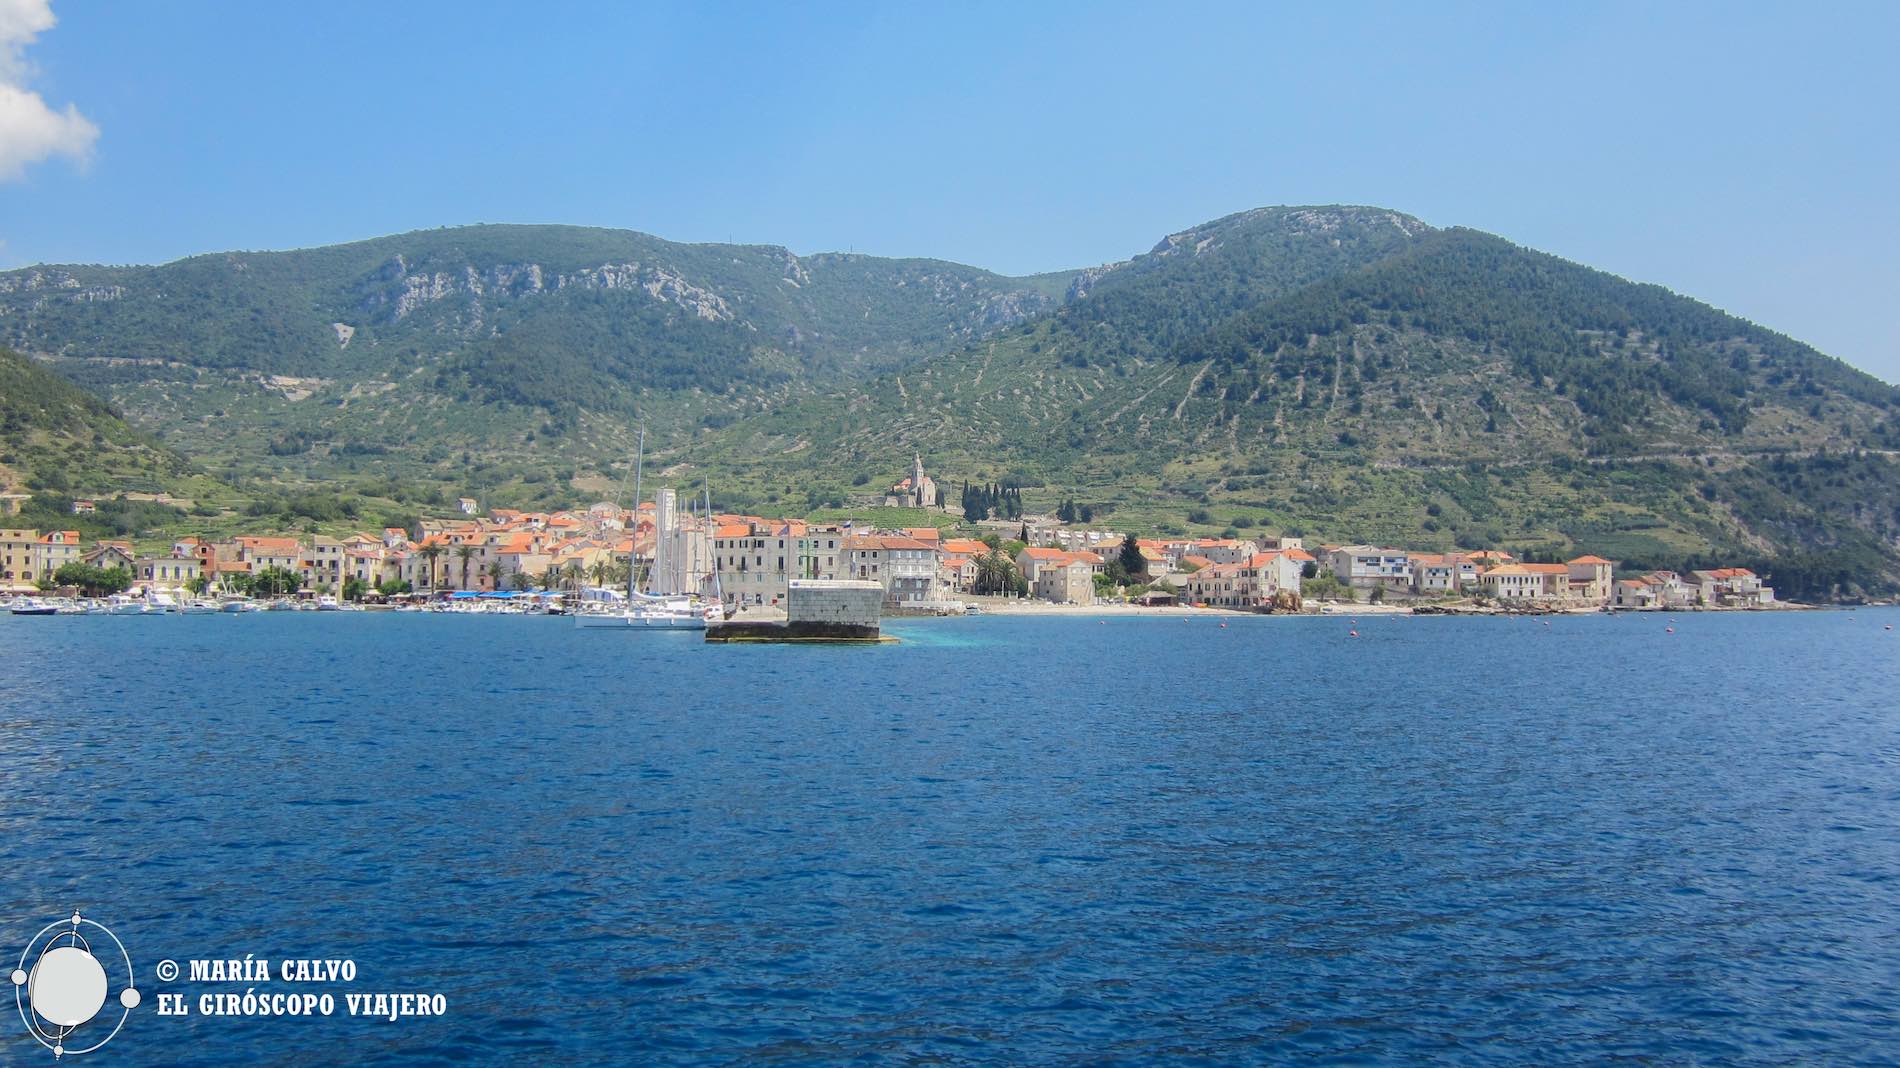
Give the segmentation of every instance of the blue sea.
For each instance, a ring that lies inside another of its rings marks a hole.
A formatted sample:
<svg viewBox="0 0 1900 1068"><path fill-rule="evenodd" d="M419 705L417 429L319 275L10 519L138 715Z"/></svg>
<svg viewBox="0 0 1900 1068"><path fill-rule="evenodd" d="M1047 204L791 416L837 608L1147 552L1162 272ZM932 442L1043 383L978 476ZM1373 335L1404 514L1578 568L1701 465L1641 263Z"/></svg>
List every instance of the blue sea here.
<svg viewBox="0 0 1900 1068"><path fill-rule="evenodd" d="M1900 611L1754 615L1623 616L1535 620L1384 617L1338 618L978 619L888 622L901 644L879 647L708 647L690 635L580 631L563 619L306 613L164 617L0 618L0 951L9 963L43 925L80 910L123 941L144 1000L90 1064L905 1064L1881 1064L1900 1062L1900 700ZM333 993L329 1017L203 1015L201 998L242 993ZM344 993L440 994L443 1017L352 1018ZM190 960L268 959L270 982L191 981ZM284 982L281 960L352 960L354 983ZM54 1063L10 1013L0 1025L0 1064ZM190 1015L160 1015L160 995L180 995Z"/></svg>

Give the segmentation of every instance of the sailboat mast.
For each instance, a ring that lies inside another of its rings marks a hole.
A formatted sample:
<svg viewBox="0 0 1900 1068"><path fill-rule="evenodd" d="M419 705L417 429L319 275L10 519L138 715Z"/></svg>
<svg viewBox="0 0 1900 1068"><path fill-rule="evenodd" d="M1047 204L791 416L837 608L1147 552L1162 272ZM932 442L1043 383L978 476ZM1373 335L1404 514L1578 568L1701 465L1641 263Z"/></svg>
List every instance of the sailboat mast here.
<svg viewBox="0 0 1900 1068"><path fill-rule="evenodd" d="M641 501L645 429L643 424L639 431L636 458L633 519L630 544L629 567L629 605L635 600L638 585L637 562L637 540Z"/></svg>
<svg viewBox="0 0 1900 1068"><path fill-rule="evenodd" d="M723 597L719 577L719 562L716 550L718 529L711 511L709 481L704 488L705 517L706 527L706 543L709 560L708 567L713 593L713 600L723 602Z"/></svg>

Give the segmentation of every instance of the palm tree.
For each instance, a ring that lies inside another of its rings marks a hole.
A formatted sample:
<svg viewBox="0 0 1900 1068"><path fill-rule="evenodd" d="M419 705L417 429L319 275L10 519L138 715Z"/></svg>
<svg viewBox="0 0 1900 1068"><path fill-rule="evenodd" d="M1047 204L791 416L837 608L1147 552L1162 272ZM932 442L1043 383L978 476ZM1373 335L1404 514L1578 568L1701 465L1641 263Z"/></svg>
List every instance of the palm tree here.
<svg viewBox="0 0 1900 1068"><path fill-rule="evenodd" d="M563 583L566 588L571 590L577 585L582 573L581 565L574 561L569 561L562 569Z"/></svg>
<svg viewBox="0 0 1900 1068"><path fill-rule="evenodd" d="M491 589L498 591L502 589L504 573L503 565L498 561L492 561L483 569L491 583Z"/></svg>
<svg viewBox="0 0 1900 1068"><path fill-rule="evenodd" d="M444 553L444 548L439 544L431 543L423 546L419 551L419 555L423 556L428 563L428 579L427 584L431 590L437 588L436 575L436 561Z"/></svg>
<svg viewBox="0 0 1900 1068"><path fill-rule="evenodd" d="M463 544L456 547L455 552L462 565L462 571L461 586L463 590L467 590L469 581L469 562L477 551L473 545Z"/></svg>
<svg viewBox="0 0 1900 1068"><path fill-rule="evenodd" d="M604 586L610 569L609 561L603 557L597 559L588 569L588 573L596 586Z"/></svg>
<svg viewBox="0 0 1900 1068"><path fill-rule="evenodd" d="M998 549L993 549L978 560L973 592L987 594L1008 593L1014 590L1017 582L1015 564Z"/></svg>

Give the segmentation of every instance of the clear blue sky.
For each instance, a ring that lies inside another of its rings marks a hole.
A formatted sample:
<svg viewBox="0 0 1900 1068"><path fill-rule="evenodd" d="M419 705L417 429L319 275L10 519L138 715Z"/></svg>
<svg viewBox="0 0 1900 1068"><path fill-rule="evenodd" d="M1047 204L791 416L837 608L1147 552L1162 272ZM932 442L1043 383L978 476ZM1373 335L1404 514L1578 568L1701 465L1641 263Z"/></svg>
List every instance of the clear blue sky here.
<svg viewBox="0 0 1900 1068"><path fill-rule="evenodd" d="M1182 6L1155 4L599 5L54 2L59 24L25 48L25 84L55 110L73 104L99 131L86 164L54 155L0 186L0 262L155 262L203 251L307 246L452 223L550 221L635 228L678 240L729 240L946 258L1016 274L1126 258L1169 232L1253 205L1368 202L1481 229L1641 280L1660 282L1799 337L1895 382L1900 365L1900 4L1798 5Z"/></svg>

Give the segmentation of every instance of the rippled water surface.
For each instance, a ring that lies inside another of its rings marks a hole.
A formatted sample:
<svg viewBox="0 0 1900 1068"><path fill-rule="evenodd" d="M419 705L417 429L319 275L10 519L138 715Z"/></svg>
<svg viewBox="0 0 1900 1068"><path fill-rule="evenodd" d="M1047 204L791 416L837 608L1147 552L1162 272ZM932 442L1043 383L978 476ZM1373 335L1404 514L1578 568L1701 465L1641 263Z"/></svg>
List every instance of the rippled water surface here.
<svg viewBox="0 0 1900 1068"><path fill-rule="evenodd" d="M132 953L147 1000L97 1063L890 1063L1416 1062L1892 1063L1900 1058L1900 654L1893 610L1774 615L1653 616L1535 621L1360 618L1356 640L1341 619L915 621L888 625L905 643L881 648L708 648L689 636L582 632L557 619L308 614L147 618L0 618L0 948L9 959L41 925L78 907L112 926ZM155 981L156 961L245 955L356 960L359 990L442 992L449 1014L441 1020L162 1018L151 995L245 989L243 985ZM52 1063L13 1022L0 1028L0 1063Z"/></svg>

